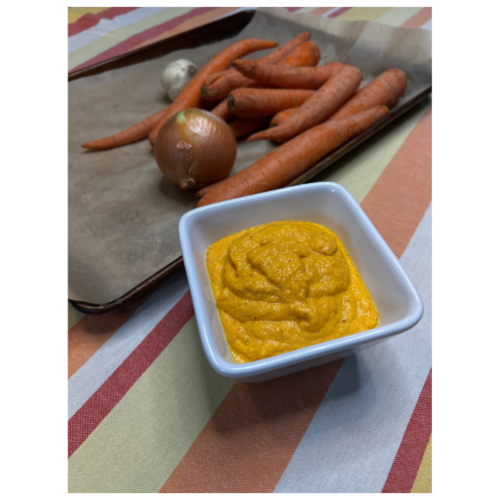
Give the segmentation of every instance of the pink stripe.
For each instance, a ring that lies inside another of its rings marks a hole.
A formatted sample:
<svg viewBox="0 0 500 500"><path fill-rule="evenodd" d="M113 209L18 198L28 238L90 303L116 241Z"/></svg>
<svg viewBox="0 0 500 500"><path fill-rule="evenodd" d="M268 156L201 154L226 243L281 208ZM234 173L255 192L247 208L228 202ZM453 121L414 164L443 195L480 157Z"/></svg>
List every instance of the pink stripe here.
<svg viewBox="0 0 500 500"><path fill-rule="evenodd" d="M337 11L334 12L327 16L327 17L332 18L337 17L351 9L353 8L344 7L346 8L341 8Z"/></svg>
<svg viewBox="0 0 500 500"><path fill-rule="evenodd" d="M428 376L409 422L401 443L382 491L384 493L410 493L432 432L432 368Z"/></svg>
<svg viewBox="0 0 500 500"><path fill-rule="evenodd" d="M120 15L125 14L132 11L137 9L137 7L113 7L99 13L95 14L88 13L79 18L77 21L68 25L68 36L70 37L75 35L92 27L97 25L101 19L112 19Z"/></svg>
<svg viewBox="0 0 500 500"><path fill-rule="evenodd" d="M119 402L126 393L155 360L194 314L190 291L188 291L155 327L139 345L106 381L73 416L68 423L68 452L70 457Z"/></svg>
<svg viewBox="0 0 500 500"><path fill-rule="evenodd" d="M130 51L142 43L178 26L189 19L217 9L219 7L205 7L198 8L176 18L151 28L135 35L107 50L103 52L74 68L69 72L70 74L84 68L118 56Z"/></svg>
<svg viewBox="0 0 500 500"><path fill-rule="evenodd" d="M286 7L287 10L292 13L296 11L301 9L303 7Z"/></svg>

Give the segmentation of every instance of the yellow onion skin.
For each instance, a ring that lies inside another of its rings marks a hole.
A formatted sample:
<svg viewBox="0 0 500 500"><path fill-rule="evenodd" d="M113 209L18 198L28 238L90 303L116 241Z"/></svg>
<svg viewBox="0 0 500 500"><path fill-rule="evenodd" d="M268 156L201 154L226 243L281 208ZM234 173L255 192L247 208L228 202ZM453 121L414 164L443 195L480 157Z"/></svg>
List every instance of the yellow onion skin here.
<svg viewBox="0 0 500 500"><path fill-rule="evenodd" d="M154 156L161 171L168 179L186 189L198 189L222 180L228 176L234 164L237 150L236 140L232 131L226 122L220 118L205 110L192 108L182 111L169 118L159 131L154 148Z"/></svg>

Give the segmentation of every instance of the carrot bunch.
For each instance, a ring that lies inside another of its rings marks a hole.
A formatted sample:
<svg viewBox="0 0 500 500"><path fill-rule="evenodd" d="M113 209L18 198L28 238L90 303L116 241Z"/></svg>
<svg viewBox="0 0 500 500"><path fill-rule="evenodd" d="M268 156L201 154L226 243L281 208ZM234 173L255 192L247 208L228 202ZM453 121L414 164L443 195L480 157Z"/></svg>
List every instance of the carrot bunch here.
<svg viewBox="0 0 500 500"><path fill-rule="evenodd" d="M246 83L245 88L235 89L218 106L219 110L226 107L229 112L224 118L230 120L230 113L237 118L230 123L237 138L256 132L248 137L246 141L272 140L282 145L237 174L200 190L196 195L201 197L198 207L218 202L268 191L283 187L305 172L320 160L351 139L367 130L386 115L404 93L407 83L406 74L398 69L387 70L358 91L363 76L357 68L336 62L321 66L312 65L294 66L273 65L261 60L236 60L232 67L254 83Z"/></svg>
<svg viewBox="0 0 500 500"><path fill-rule="evenodd" d="M211 113L227 121L237 139L248 136L247 141L270 140L277 142L280 146L236 175L206 187L196 194L202 197L198 204L200 206L283 187L346 142L365 131L386 115L404 93L407 84L406 75L400 69L389 69L359 90L363 78L358 68L338 62L318 66L321 55L318 46L310 40L310 32L304 32L259 60L241 59L254 52L276 47L276 42L257 39L246 39L235 43L215 56L195 76L172 104L125 130L104 138L84 143L83 148L102 150L124 145L148 138L153 146L160 129L169 118L184 109L193 108L211 109Z"/></svg>

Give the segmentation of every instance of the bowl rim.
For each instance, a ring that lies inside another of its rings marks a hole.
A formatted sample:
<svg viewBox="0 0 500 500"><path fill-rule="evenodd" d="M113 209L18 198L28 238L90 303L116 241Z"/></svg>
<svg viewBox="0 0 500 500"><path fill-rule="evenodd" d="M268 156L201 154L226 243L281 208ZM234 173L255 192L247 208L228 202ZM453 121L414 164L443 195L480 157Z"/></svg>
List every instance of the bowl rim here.
<svg viewBox="0 0 500 500"><path fill-rule="evenodd" d="M225 201L191 210L182 216L179 223L179 233L184 261L201 341L206 355L213 369L221 375L233 378L245 378L288 367L297 363L307 361L353 348L368 342L381 340L408 330L419 322L423 314L423 302L413 283L397 258L363 210L346 188L334 182L318 182L288 187L277 190ZM287 196L295 192L324 190L325 188L332 193L338 192L344 199L348 208L354 212L358 221L371 239L375 239L382 250L383 257L402 275L412 300L410 313L401 319L383 326L302 348L293 351L246 363L232 363L225 360L217 350L203 303L204 299L201 282L193 258L193 251L188 228L198 217L212 215L244 205L250 205L260 202L269 202L278 197Z"/></svg>

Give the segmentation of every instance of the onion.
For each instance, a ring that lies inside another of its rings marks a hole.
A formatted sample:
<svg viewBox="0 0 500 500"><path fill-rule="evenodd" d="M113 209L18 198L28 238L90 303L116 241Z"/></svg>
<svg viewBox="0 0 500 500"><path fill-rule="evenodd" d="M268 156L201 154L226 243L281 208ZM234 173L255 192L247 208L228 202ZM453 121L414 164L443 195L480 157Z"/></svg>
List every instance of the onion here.
<svg viewBox="0 0 500 500"><path fill-rule="evenodd" d="M237 148L235 136L225 121L207 111L200 109L187 109L174 115L167 120L158 133L154 148L155 159L161 171L168 179L186 189L203 187L224 179L228 176L234 164Z"/></svg>

